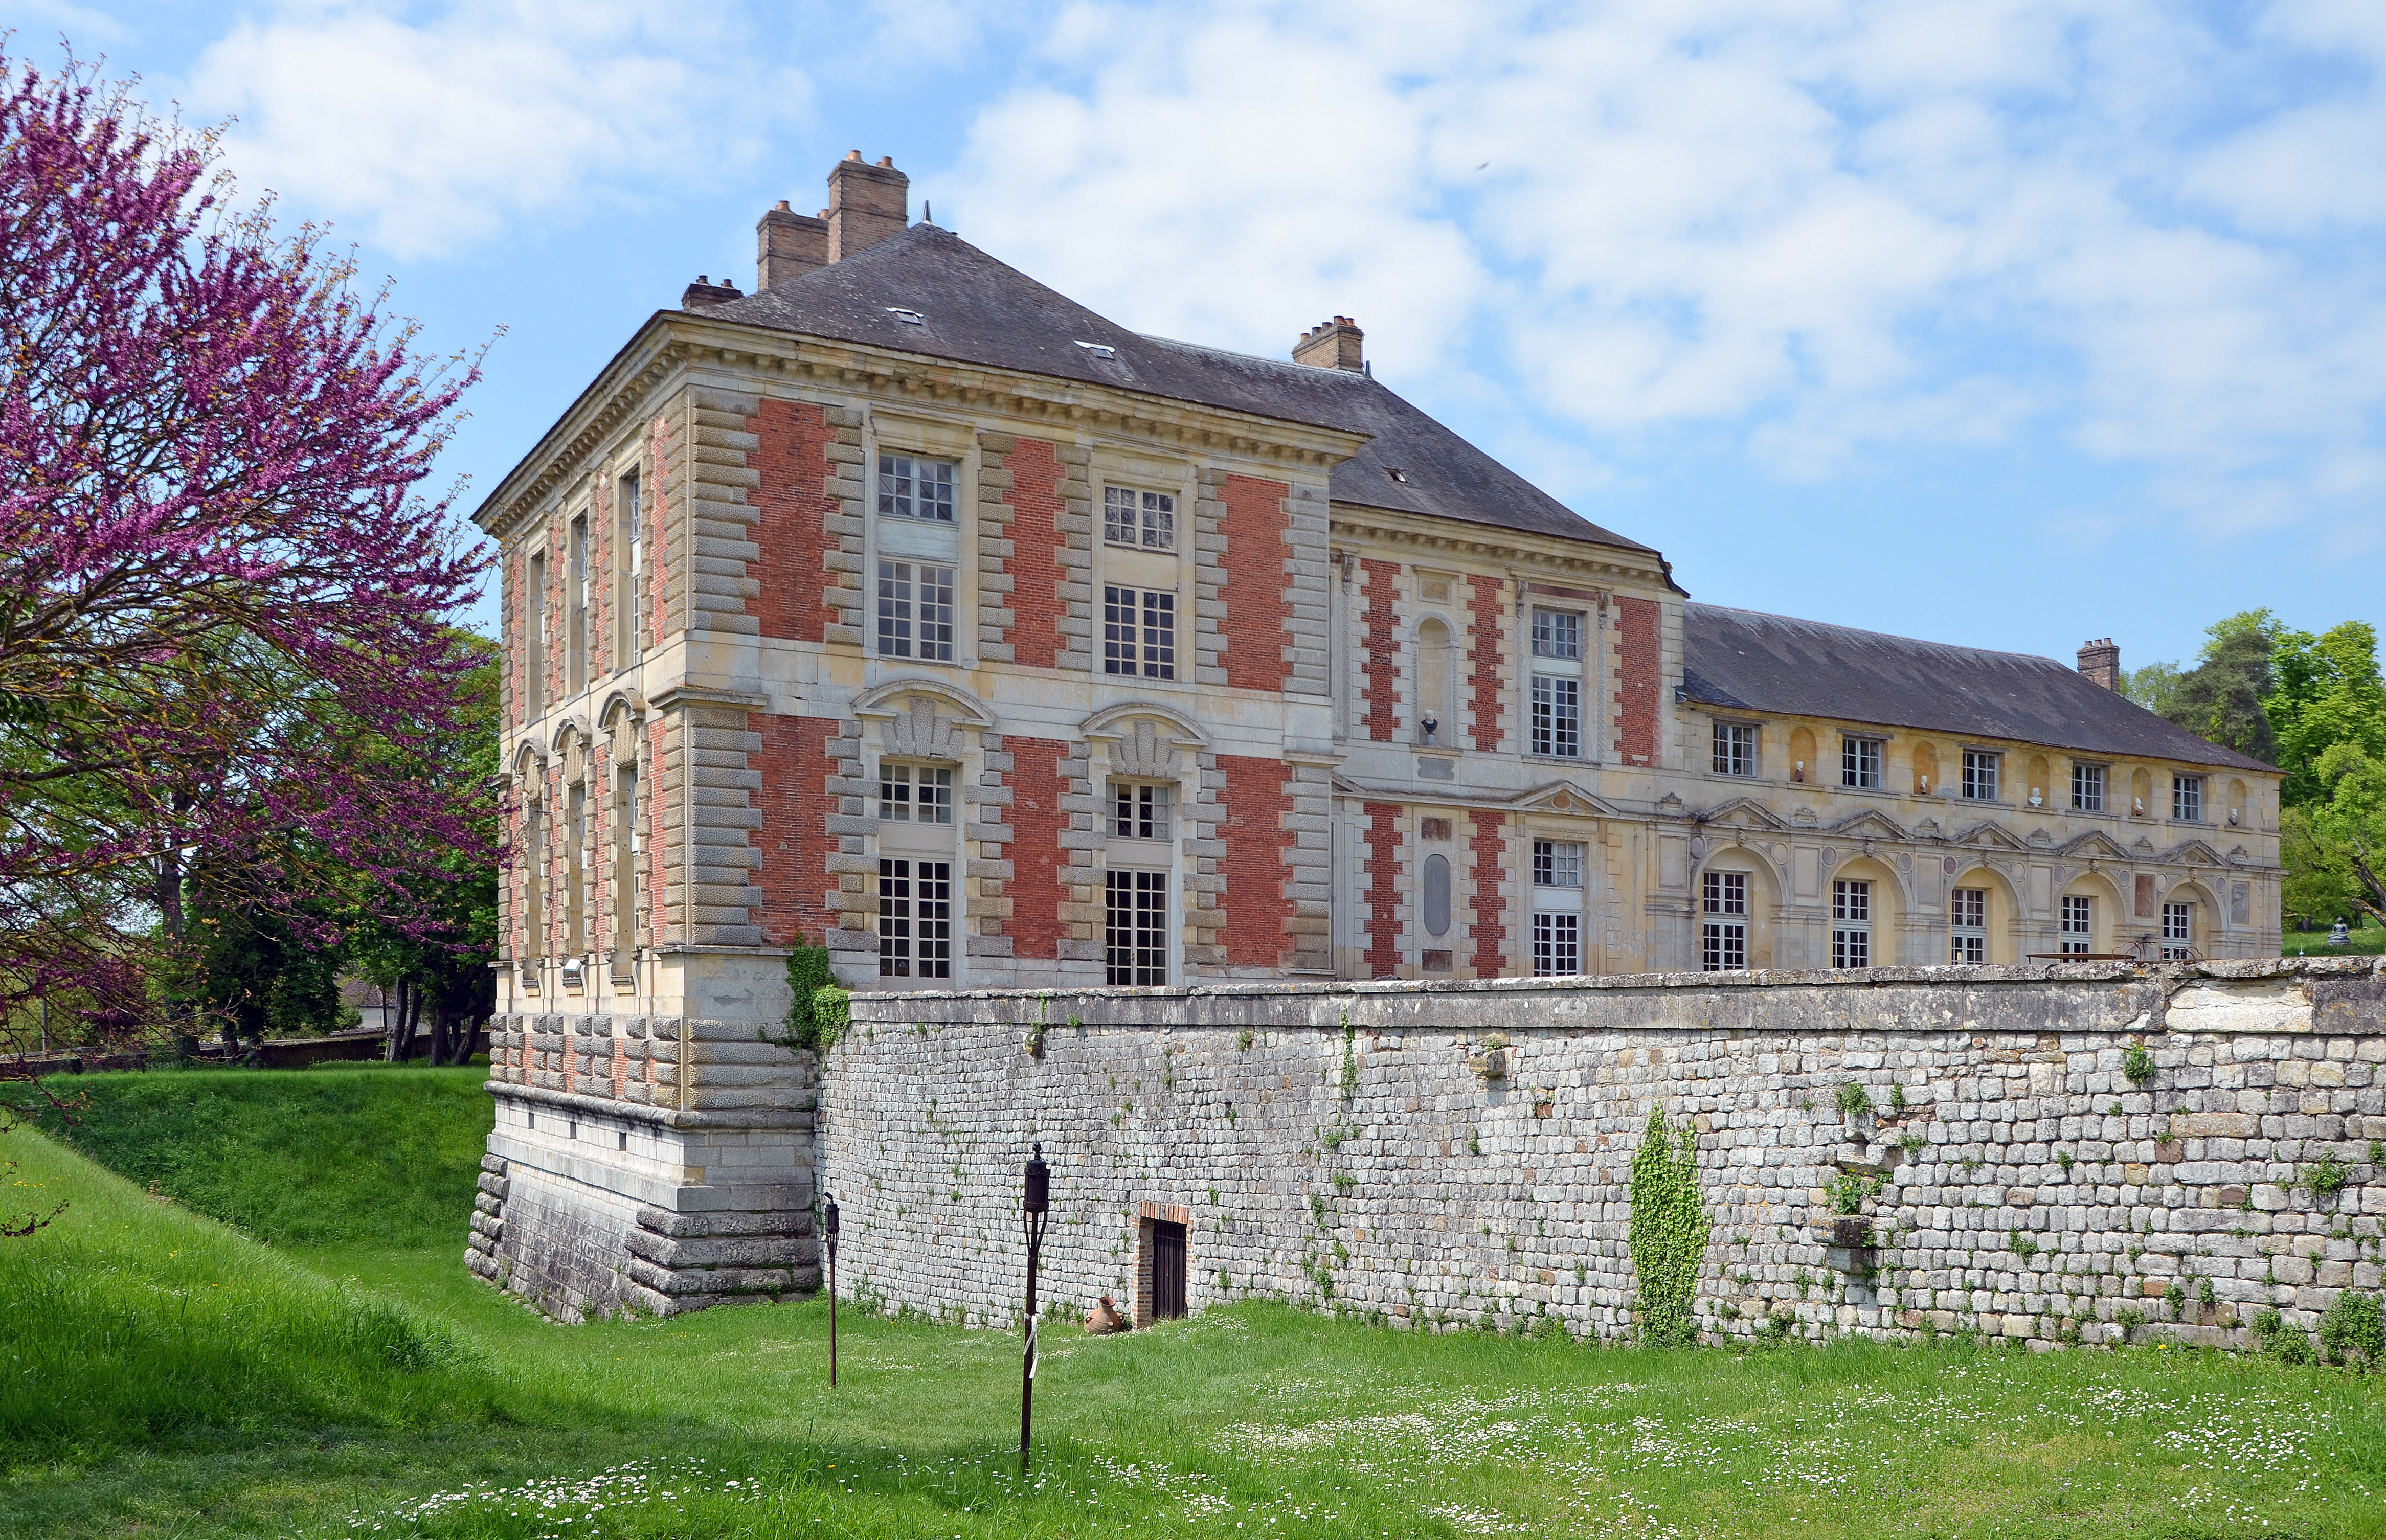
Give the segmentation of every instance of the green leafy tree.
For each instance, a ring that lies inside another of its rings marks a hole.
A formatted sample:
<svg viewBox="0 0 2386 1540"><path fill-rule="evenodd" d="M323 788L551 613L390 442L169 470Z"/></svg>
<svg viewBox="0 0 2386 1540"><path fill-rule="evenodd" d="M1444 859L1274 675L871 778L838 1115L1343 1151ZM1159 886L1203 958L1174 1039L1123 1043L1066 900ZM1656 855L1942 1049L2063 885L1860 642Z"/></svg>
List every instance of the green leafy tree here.
<svg viewBox="0 0 2386 1540"><path fill-rule="evenodd" d="M2275 762L2278 750L2266 703L2273 693L2274 623L2267 611L2250 611L2214 625L2198 666L2179 678L2166 714L2171 720L2210 741L2267 763Z"/></svg>
<svg viewBox="0 0 2386 1540"><path fill-rule="evenodd" d="M2134 670L2123 670L2119 689L2126 697L2157 715L2172 720L2178 707L2178 695L2183 672L2175 662L2152 662Z"/></svg>
<svg viewBox="0 0 2386 1540"><path fill-rule="evenodd" d="M2361 744L2349 741L2333 745L2319 757L2315 771L2325 799L2308 807L2289 809L2281 841L2289 871L2284 901L2288 910L2323 921L2358 912L2386 925L2386 757L2372 757Z"/></svg>
<svg viewBox="0 0 2386 1540"><path fill-rule="evenodd" d="M2291 808L2316 806L2332 796L2320 769L2322 757L2337 744L2355 744L2370 760L2386 760L2386 682L2381 682L2375 628L2363 621L2346 621L2318 635L2284 629L2278 633L2271 663L2276 683L2265 704L2277 742L2277 763L2287 774L2281 792L2282 804Z"/></svg>

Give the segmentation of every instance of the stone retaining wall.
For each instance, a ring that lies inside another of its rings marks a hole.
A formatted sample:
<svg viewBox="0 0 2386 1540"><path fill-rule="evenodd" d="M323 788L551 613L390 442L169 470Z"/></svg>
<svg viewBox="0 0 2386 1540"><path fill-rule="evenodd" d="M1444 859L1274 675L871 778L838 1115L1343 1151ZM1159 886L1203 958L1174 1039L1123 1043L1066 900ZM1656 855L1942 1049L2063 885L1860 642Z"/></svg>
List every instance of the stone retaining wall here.
<svg viewBox="0 0 2386 1540"><path fill-rule="evenodd" d="M979 1325L1015 1324L1023 1263L1018 1212L1021 1164L1038 1139L1053 1169L1054 1213L1043 1266L1047 1297L1074 1312L1103 1293L1134 1304L1155 1217L1185 1211L1191 1304L1276 1296L1410 1324L1535 1327L1552 1318L1576 1335L1628 1335L1635 1287L1627 1244L1629 1165L1651 1108L1694 1125L1712 1237L1696 1309L1714 1334L1970 1332L2043 1343L2154 1338L2236 1346L2262 1307L2308 1329L2342 1288L2378 1288L2386 1189L2386 972L2367 958L2141 967L2125 964L1403 983L856 996L853 1028L825 1060L821 1106L821 1184L844 1206L840 1292ZM2152 1077L2130 1078L2131 1046L2145 1047ZM1841 1109L1850 1085L1868 1110Z"/></svg>

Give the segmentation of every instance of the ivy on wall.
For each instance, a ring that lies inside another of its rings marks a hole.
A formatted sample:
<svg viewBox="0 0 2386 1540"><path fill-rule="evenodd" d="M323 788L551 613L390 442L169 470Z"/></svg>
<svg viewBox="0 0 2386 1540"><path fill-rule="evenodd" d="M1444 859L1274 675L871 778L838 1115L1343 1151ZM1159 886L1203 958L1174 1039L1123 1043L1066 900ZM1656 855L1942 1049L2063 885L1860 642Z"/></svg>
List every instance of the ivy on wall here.
<svg viewBox="0 0 2386 1540"><path fill-rule="evenodd" d="M1695 1132L1687 1124L1672 1130L1661 1108L1652 1108L1631 1168L1629 1247L1639 1286L1640 1340L1648 1346L1683 1346L1696 1341L1692 1305L1712 1228L1697 1183Z"/></svg>

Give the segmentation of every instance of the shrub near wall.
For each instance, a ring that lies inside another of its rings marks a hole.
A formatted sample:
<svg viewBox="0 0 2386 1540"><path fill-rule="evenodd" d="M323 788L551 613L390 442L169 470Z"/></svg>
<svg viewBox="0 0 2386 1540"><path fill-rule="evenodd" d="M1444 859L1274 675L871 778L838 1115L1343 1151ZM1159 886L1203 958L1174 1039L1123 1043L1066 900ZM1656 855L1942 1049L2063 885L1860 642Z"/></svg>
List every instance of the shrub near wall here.
<svg viewBox="0 0 2386 1540"><path fill-rule="evenodd" d="M1273 985L1055 995L861 995L825 1069L822 1183L845 1203L844 1280L885 1302L998 1325L1016 1312L1018 1163L1039 1139L1056 1173L1046 1287L1072 1308L1132 1291L1147 1208L1188 1210L1191 1304L1264 1294L1419 1324L1562 1325L1576 1333L1626 1338L1655 1292L1635 1255L1634 1155L1647 1149L1651 1108L1694 1135L1696 1183L1711 1229L1691 1311L1706 1334L1966 1332L2056 1343L2145 1337L2243 1346L2261 1308L2307 1334L2346 1288L2376 1289L2386 1108L2373 1076L2386 1057L2386 978L2363 961L1886 970L1843 974L1694 975L1457 984ZM2335 1192L2296 1177L2331 1156L2349 1174Z"/></svg>

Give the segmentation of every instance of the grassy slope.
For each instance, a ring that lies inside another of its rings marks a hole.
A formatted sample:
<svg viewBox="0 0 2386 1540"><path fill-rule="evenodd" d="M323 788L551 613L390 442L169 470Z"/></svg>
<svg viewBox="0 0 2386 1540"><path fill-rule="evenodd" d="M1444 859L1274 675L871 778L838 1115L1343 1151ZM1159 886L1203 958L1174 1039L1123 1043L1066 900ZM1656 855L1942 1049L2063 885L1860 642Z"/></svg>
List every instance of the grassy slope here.
<svg viewBox="0 0 2386 1540"><path fill-rule="evenodd" d="M1015 1476L1018 1338L844 1315L844 1385L824 1386L825 1306L748 1307L669 1321L553 1327L468 1277L446 1232L435 1246L408 1249L364 1242L295 1251L317 1270L446 1322L486 1367L418 1371L388 1413L357 1417L335 1396L357 1359L321 1355L326 1387L291 1389L218 1447L184 1436L122 1458L18 1468L0 1494L0 1534L119 1534L143 1522L182 1534L347 1533L484 1535L1315 1535L1599 1534L2066 1536L2386 1534L2386 1394L2346 1374L2147 1351L2042 1355L1838 1346L1756 1354L1622 1352L1473 1336L1425 1338L1251 1306L1122 1339L1052 1333L1037 1394L1039 1457L1033 1484ZM258 1249L107 1180L53 1148L36 1176L76 1186L74 1249L49 1254L69 1283L95 1274L123 1291L245 1287L245 1309L329 1288ZM270 1326L240 1327L219 1315L200 1323L271 1343ZM436 1500L481 1484L508 1496ZM252 1077L304 1090L304 1076Z"/></svg>
<svg viewBox="0 0 2386 1540"><path fill-rule="evenodd" d="M230 1070L107 1074L50 1081L53 1091L80 1095L85 1104L69 1121L45 1124L80 1151L132 1181L270 1242L289 1246L366 1242L393 1249L442 1245L460 1250L492 1117L483 1068L341 1066L289 1071Z"/></svg>

